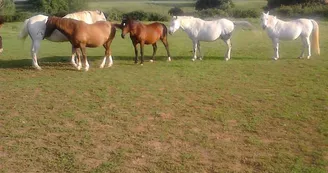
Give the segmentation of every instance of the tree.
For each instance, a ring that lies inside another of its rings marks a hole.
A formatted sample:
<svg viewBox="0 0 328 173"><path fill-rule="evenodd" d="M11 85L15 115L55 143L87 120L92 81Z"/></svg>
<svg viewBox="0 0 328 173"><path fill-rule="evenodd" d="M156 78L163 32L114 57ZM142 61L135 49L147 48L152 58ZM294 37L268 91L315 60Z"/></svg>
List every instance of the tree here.
<svg viewBox="0 0 328 173"><path fill-rule="evenodd" d="M14 15L16 11L15 5L13 1L14 0L0 0L0 15Z"/></svg>
<svg viewBox="0 0 328 173"><path fill-rule="evenodd" d="M184 12L182 11L183 10L177 7L173 7L175 8L171 8L168 12L168 14L170 14L172 16L180 16L184 14Z"/></svg>
<svg viewBox="0 0 328 173"><path fill-rule="evenodd" d="M87 0L29 0L29 3L33 5L36 9L36 10L44 12L48 14L53 14L66 13L73 12L85 9L87 8Z"/></svg>
<svg viewBox="0 0 328 173"><path fill-rule="evenodd" d="M318 3L322 3L325 1L321 0L268 0L268 1L267 5L269 9L276 8L276 7L280 7L282 5L289 6L287 5L303 4L309 4Z"/></svg>
<svg viewBox="0 0 328 173"><path fill-rule="evenodd" d="M195 9L197 10L201 10L213 8L217 8L223 10L224 10L234 7L234 5L232 1L233 0L197 0L195 5Z"/></svg>

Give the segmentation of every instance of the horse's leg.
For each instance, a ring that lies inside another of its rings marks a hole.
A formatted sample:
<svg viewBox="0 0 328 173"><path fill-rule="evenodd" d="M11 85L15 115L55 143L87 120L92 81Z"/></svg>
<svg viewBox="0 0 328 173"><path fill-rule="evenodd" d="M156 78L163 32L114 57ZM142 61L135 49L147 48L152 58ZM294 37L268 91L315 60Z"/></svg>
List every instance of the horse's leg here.
<svg viewBox="0 0 328 173"><path fill-rule="evenodd" d="M310 59L311 55L311 46L309 37L306 37L305 39L305 43L307 47L308 51L308 54L307 59Z"/></svg>
<svg viewBox="0 0 328 173"><path fill-rule="evenodd" d="M202 60L203 58L203 56L201 52L201 48L200 41L198 41L197 44L199 46L197 46L199 57L200 55L199 59Z"/></svg>
<svg viewBox="0 0 328 173"><path fill-rule="evenodd" d="M85 71L88 71L89 69L89 65L86 54L86 48L84 47L80 47L80 49L82 53L84 63L85 67Z"/></svg>
<svg viewBox="0 0 328 173"><path fill-rule="evenodd" d="M110 46L112 41L111 39L110 41L104 44L105 52L105 56L101 65L100 68L103 68L105 64L106 60L107 57L108 59L108 67L111 67L113 64L113 62L111 54L111 50Z"/></svg>
<svg viewBox="0 0 328 173"><path fill-rule="evenodd" d="M37 70L41 70L41 67L38 65L37 54L40 47L40 41L42 40L32 40L33 44L32 42L31 50L32 62L33 67L37 69Z"/></svg>
<svg viewBox="0 0 328 173"><path fill-rule="evenodd" d="M105 49L105 55L102 62L100 66L100 68L103 68L105 66L107 55L107 44L106 42L103 46Z"/></svg>
<svg viewBox="0 0 328 173"><path fill-rule="evenodd" d="M72 51L71 62L74 67L78 68L78 66L75 60L75 54L77 53L77 49L72 46Z"/></svg>
<svg viewBox="0 0 328 173"><path fill-rule="evenodd" d="M80 70L81 70L82 66L81 53L78 49L74 48L77 50L75 50L77 55L77 61L78 65L77 63L77 69Z"/></svg>
<svg viewBox="0 0 328 173"><path fill-rule="evenodd" d="M153 54L151 59L150 62L153 62L154 57L156 54L157 50L157 46L156 41L153 45L152 43L153 49Z"/></svg>
<svg viewBox="0 0 328 173"><path fill-rule="evenodd" d="M137 43L133 42L133 44L135 52L135 58L134 59L136 65L138 61L138 54Z"/></svg>
<svg viewBox="0 0 328 173"><path fill-rule="evenodd" d="M141 60L140 64L143 65L144 59L144 44L143 40L140 44L140 48Z"/></svg>
<svg viewBox="0 0 328 173"><path fill-rule="evenodd" d="M194 40L193 41L193 56L192 61L195 61L197 58L197 48L198 44L197 46L198 41Z"/></svg>
<svg viewBox="0 0 328 173"><path fill-rule="evenodd" d="M273 38L272 40L273 44L274 54L273 58L274 60L278 60L279 58L279 39L277 38Z"/></svg>
<svg viewBox="0 0 328 173"><path fill-rule="evenodd" d="M162 41L166 49L168 58L168 61L171 61L170 52L169 51L169 47L166 35L161 41Z"/></svg>
<svg viewBox="0 0 328 173"><path fill-rule="evenodd" d="M228 47L228 48L225 55L225 59L226 61L230 60L231 56L231 51L232 47L230 38L226 40L223 41L226 43Z"/></svg>

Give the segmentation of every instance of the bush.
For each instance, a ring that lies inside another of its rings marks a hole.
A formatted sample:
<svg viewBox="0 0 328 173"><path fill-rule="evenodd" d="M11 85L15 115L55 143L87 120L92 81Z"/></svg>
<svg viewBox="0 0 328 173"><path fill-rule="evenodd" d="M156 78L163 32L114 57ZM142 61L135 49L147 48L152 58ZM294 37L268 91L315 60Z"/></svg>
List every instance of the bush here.
<svg viewBox="0 0 328 173"><path fill-rule="evenodd" d="M71 1L63 0L29 0L29 2L34 8L35 6L35 10L44 12L52 15L58 13L68 13L83 10L88 8L87 5L87 0L69 0Z"/></svg>
<svg viewBox="0 0 328 173"><path fill-rule="evenodd" d="M230 17L239 18L259 18L261 14L262 13L258 10L252 9L248 10L232 9L233 10L229 10L228 13Z"/></svg>
<svg viewBox="0 0 328 173"><path fill-rule="evenodd" d="M195 5L195 9L197 10L201 10L213 8L215 9L216 8L223 10L224 10L234 7L234 5L232 1L233 0L197 0Z"/></svg>
<svg viewBox="0 0 328 173"><path fill-rule="evenodd" d="M228 13L222 10L218 9L205 9L207 10L203 10L196 12L195 16L196 14L196 16L201 18L216 17L218 16L223 17L228 17Z"/></svg>
<svg viewBox="0 0 328 173"><path fill-rule="evenodd" d="M148 12L148 13L143 11L137 10L139 11L133 11L122 15L125 16L132 18L136 20L145 21L167 21L169 20L167 16L160 15L162 14Z"/></svg>
<svg viewBox="0 0 328 173"><path fill-rule="evenodd" d="M273 10L270 11L272 14L284 17L298 18L301 17L312 17L316 16L321 17L328 17L328 6L319 4L306 6L299 4L300 5L286 6L282 6Z"/></svg>
<svg viewBox="0 0 328 173"><path fill-rule="evenodd" d="M175 8L171 8L168 12L169 15L174 16L179 16L184 15L184 14L183 10L177 7L173 7Z"/></svg>
<svg viewBox="0 0 328 173"><path fill-rule="evenodd" d="M122 20L123 14L124 13L114 8L106 12L107 16L107 20L119 21Z"/></svg>

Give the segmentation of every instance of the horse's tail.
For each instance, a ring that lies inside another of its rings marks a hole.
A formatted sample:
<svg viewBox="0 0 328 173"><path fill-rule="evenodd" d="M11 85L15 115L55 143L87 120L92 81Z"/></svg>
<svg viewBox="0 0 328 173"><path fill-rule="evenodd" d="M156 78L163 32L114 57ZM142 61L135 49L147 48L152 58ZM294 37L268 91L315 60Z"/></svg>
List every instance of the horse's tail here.
<svg viewBox="0 0 328 173"><path fill-rule="evenodd" d="M113 24L112 22L111 29L111 33L110 36L112 40L115 36L116 34L116 26L119 24Z"/></svg>
<svg viewBox="0 0 328 173"><path fill-rule="evenodd" d="M319 37L319 27L318 23L314 20L311 20L312 24L313 24L312 43L312 48L314 48L315 49L317 54L320 55Z"/></svg>
<svg viewBox="0 0 328 173"><path fill-rule="evenodd" d="M122 28L121 25L122 24L114 23L113 22L113 27L115 27L121 29Z"/></svg>
<svg viewBox="0 0 328 173"><path fill-rule="evenodd" d="M168 31L168 30L165 24L161 23L161 24L163 27L163 34L162 32L163 37L167 37Z"/></svg>
<svg viewBox="0 0 328 173"><path fill-rule="evenodd" d="M250 22L246 21L232 21L234 25L238 25L239 27L239 25L243 27L244 29L245 27L249 29L254 29L255 28Z"/></svg>
<svg viewBox="0 0 328 173"><path fill-rule="evenodd" d="M28 34L28 30L27 25L29 21L29 19L26 19L24 22L23 27L18 37L20 39L25 40Z"/></svg>

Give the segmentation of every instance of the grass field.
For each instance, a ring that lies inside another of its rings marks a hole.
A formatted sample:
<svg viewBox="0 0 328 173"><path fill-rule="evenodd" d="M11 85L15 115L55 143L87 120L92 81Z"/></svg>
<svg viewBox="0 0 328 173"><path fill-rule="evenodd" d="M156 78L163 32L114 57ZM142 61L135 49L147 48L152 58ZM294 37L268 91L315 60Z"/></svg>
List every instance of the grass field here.
<svg viewBox="0 0 328 173"><path fill-rule="evenodd" d="M121 39L119 31L112 45L114 64L112 68L98 69L105 50L99 48L87 50L91 67L89 72L76 71L69 62L70 48L69 43L42 42L39 61L43 71L37 71L32 68L29 50L30 43L28 38L24 45L16 38L22 23L7 23L1 28L4 50L0 57L0 172L122 172L289 172L328 172L328 118L328 77L327 42L328 22L320 21L322 54L308 59L297 59L301 45L300 40L281 42L281 58L277 61L270 60L273 52L267 34L259 29L249 31L237 28L232 39L233 47L231 60L226 62L223 57L226 47L222 41L203 43L204 61L191 62L191 42L185 33L180 30L168 38L173 61L167 63L164 46L158 43L158 52L155 63L145 62L144 66L133 64L133 48L129 38ZM152 52L149 45L145 51L147 61Z"/></svg>

